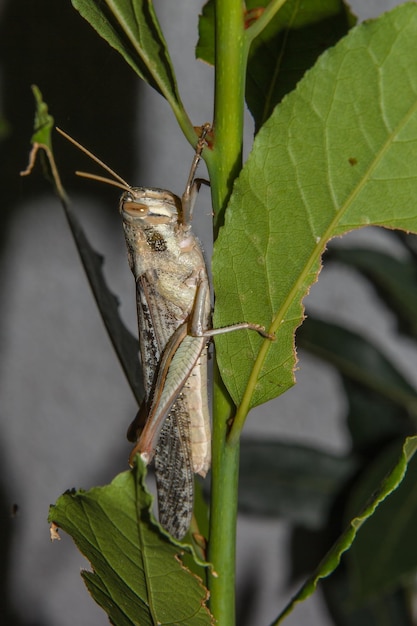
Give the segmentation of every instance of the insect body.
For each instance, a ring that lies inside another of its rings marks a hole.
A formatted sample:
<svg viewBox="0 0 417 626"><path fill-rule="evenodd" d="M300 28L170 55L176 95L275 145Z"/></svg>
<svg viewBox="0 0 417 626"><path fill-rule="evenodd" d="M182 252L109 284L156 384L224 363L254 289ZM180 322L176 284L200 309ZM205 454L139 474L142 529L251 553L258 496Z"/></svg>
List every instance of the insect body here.
<svg viewBox="0 0 417 626"><path fill-rule="evenodd" d="M207 398L206 364L207 356L205 346L207 338L189 337L198 294L203 291L204 302L197 304L202 326L209 327L210 305L207 274L201 247L190 226L182 221L183 206L180 198L169 192L157 189L133 188L122 196L120 206L130 266L136 281L137 308L141 357L146 395L144 406L129 430L128 437L138 441L131 456L132 462L135 453L139 451L147 463L155 457L160 522L175 537L182 538L190 525L193 503L193 472L205 476L210 465L210 428ZM141 414L146 416L145 426L141 433Z"/></svg>
<svg viewBox="0 0 417 626"><path fill-rule="evenodd" d="M177 539L182 539L189 527L193 508L193 474L197 473L204 477L209 469L211 444L207 391L207 342L212 335L249 327L267 338L274 339L261 326L244 322L221 329L210 329L210 297L207 271L200 244L190 227L191 215L197 192L202 181L194 177L210 125L204 125L198 143L184 194L181 198L166 190L130 186L95 156L62 131L58 131L111 173L116 180L79 172L83 176L112 184L125 190L119 202L130 266L135 278L141 364L144 378L145 398L135 419L128 430L128 438L136 443L130 457L131 466L138 452L147 464L154 459L158 494L159 515L162 526Z"/></svg>

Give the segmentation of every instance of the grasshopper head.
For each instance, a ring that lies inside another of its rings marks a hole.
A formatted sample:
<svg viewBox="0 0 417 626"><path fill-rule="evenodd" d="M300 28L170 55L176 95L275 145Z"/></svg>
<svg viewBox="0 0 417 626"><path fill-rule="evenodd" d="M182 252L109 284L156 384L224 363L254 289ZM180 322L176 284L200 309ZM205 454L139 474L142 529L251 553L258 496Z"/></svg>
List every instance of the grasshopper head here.
<svg viewBox="0 0 417 626"><path fill-rule="evenodd" d="M124 221L131 224L136 223L146 224L150 227L160 224L164 224L169 225L177 223L181 214L181 201L179 197L168 191L160 189L140 187L132 187L121 196L119 209Z"/></svg>

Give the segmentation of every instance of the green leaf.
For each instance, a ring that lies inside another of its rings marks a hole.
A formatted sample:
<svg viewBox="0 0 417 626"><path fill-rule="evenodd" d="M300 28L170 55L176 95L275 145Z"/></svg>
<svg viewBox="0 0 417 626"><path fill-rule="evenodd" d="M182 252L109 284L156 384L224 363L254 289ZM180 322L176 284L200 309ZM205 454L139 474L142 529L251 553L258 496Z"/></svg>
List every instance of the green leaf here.
<svg viewBox="0 0 417 626"><path fill-rule="evenodd" d="M359 530L374 513L378 506L396 489L403 479L407 470L407 464L413 456L417 449L417 436L407 438L404 443L401 455L395 466L381 483L377 492L374 492L361 512L353 517L345 530L321 562L317 569L304 584L288 605L273 623L275 625L281 623L286 616L292 611L296 604L308 598L315 590L320 579L324 578L330 575L339 564L342 554L350 548Z"/></svg>
<svg viewBox="0 0 417 626"><path fill-rule="evenodd" d="M353 26L356 20L342 0L288 0L253 42L249 52L246 82L246 101L255 121L256 131L265 122L278 102L293 89L308 68L313 66L317 58L324 50L333 45ZM214 66L215 58L214 17L215 9L215 0L209 0L205 5L199 20L199 39L196 50L196 57ZM249 17L251 10L264 8L270 4L270 0L247 0L246 7Z"/></svg>
<svg viewBox="0 0 417 626"><path fill-rule="evenodd" d="M151 0L104 0L100 2L93 0L72 0L72 4L80 13L109 44L120 53L137 74L166 98L173 108L177 115L185 115L178 91L174 72L166 44Z"/></svg>
<svg viewBox="0 0 417 626"><path fill-rule="evenodd" d="M297 333L297 345L336 367L342 378L349 405L348 423L353 443L354 450L367 453L372 449L389 439L401 437L402 439L408 434L415 431L417 420L417 392L404 377L379 349L363 337L336 324L313 318L309 316Z"/></svg>
<svg viewBox="0 0 417 626"><path fill-rule="evenodd" d="M302 301L317 278L323 252L330 238L369 224L417 232L415 201L417 194L417 65L409 62L417 52L417 6L410 2L373 21L368 21L355 28L337 45L323 54L316 65L274 111L255 139L253 150L236 183L214 251L213 274L216 297L214 323L217 328L242 320L261 323L276 333L276 342L264 341L254 333L243 331L217 337L216 344L220 371L229 392L243 415L250 408L281 394L294 384L295 353L294 332L304 319Z"/></svg>
<svg viewBox="0 0 417 626"><path fill-rule="evenodd" d="M396 626L414 626L412 611L409 600L409 594L406 589L395 590L388 593L379 595L368 603L364 603L359 607L353 605L351 599L351 590L345 568L339 568L336 573L324 581L321 585L328 610L335 626L380 626L384 624Z"/></svg>
<svg viewBox="0 0 417 626"><path fill-rule="evenodd" d="M406 469L406 476L392 496L382 503L370 520L360 531L347 558L353 597L356 605L401 585L409 576L414 575L417 569L417 546L415 540L415 532L417 521L417 490L416 486L417 458L413 457ZM355 502L369 494L377 483L375 478L384 475L396 449L390 451L384 450L367 471L356 486L349 508L355 507Z"/></svg>
<svg viewBox="0 0 417 626"><path fill-rule="evenodd" d="M380 251L357 248L333 247L329 255L329 260L340 262L357 270L370 281L384 302L398 317L400 329L417 339L417 263L412 259L398 259Z"/></svg>
<svg viewBox="0 0 417 626"><path fill-rule="evenodd" d="M184 551L189 551L189 546L172 542L155 521L151 515L152 498L145 488L144 481L145 469L139 461L140 468L120 474L107 486L94 488L88 491L73 491L64 493L50 509L49 521L55 523L72 537L80 550L91 563L93 570L82 574L88 588L94 599L107 613L112 623L118 626L163 624L206 625L214 623L206 606L207 592L201 579L183 565L181 558Z"/></svg>
<svg viewBox="0 0 417 626"><path fill-rule="evenodd" d="M289 0L253 42L249 54L246 84L246 102L254 118L257 132L271 114L273 109L287 93L291 92L307 70L312 67L321 53L341 39L357 21L342 0ZM250 3L254 6L267 6L270 0L265 0L261 3L254 0Z"/></svg>
<svg viewBox="0 0 417 626"><path fill-rule="evenodd" d="M215 21L214 23L215 15L215 0L208 0L203 8L202 13L199 17L199 37L196 49L196 58L206 62L214 66L215 60Z"/></svg>
<svg viewBox="0 0 417 626"><path fill-rule="evenodd" d="M407 413L412 415L417 424L417 392L414 388L382 353L379 349L363 337L336 324L308 317L302 327L296 335L300 346L335 366L343 376L359 384L367 390L378 394L386 400L393 402L398 405Z"/></svg>
<svg viewBox="0 0 417 626"><path fill-rule="evenodd" d="M286 444L276 441L256 441L243 439L241 443L241 452L239 486L239 508L241 512L258 515L279 516L310 528L318 528L323 526L335 498L343 486L357 468L357 463L353 457L340 457L310 448L293 444Z"/></svg>
<svg viewBox="0 0 417 626"><path fill-rule="evenodd" d="M57 194L64 204L66 201L66 194L61 182L58 170L55 161L53 152L51 135L54 125L54 119L49 113L47 104L43 100L42 94L37 85L32 85L32 92L34 96L36 106L35 111L33 135L31 136L32 148L29 157L29 161L26 170L20 172L21 176L29 175L32 171L38 155L45 178L51 182Z"/></svg>
<svg viewBox="0 0 417 626"><path fill-rule="evenodd" d="M348 405L347 425L351 436L353 451L368 456L382 444L397 438L402 438L416 430L415 423L405 407L385 397L356 382L343 377L343 383L346 393Z"/></svg>
<svg viewBox="0 0 417 626"><path fill-rule="evenodd" d="M37 85L32 85L32 92L34 96L36 105L34 124L34 132L31 139L32 144L38 143L48 147L50 149L52 149L51 133L52 133L54 126L54 118L49 113L47 104L43 100L42 94Z"/></svg>

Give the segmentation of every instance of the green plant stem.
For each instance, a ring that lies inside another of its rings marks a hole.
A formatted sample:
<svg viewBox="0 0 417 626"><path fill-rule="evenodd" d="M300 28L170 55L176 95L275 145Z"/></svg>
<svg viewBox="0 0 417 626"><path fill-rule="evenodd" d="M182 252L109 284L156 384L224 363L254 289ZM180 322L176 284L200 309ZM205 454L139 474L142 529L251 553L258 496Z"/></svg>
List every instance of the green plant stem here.
<svg viewBox="0 0 417 626"><path fill-rule="evenodd" d="M216 0L216 60L214 126L214 146L207 163L210 175L216 233L223 221L224 211L231 193L233 182L241 170L242 160L245 81L247 49L244 27L244 17L241 0ZM239 449L239 441L231 445L227 442L229 422L234 413L234 407L223 385L219 373L216 369L213 403L213 445L212 482L209 547L209 560L213 565L216 576L211 576L209 582L211 611L220 626L233 626L235 622L235 566Z"/></svg>
<svg viewBox="0 0 417 626"><path fill-rule="evenodd" d="M216 0L216 46L214 122L214 145L212 162L208 164L211 176L213 206L215 213L215 225L217 229L222 222L224 210L231 193L233 182L241 170L242 162L245 78L246 71L247 49L244 27L244 18L241 0Z"/></svg>
<svg viewBox="0 0 417 626"><path fill-rule="evenodd" d="M209 578L210 600L210 608L219 625L231 626L235 625L235 572L236 550L237 497L239 466L239 442L231 447L226 441L228 426L228 417L233 409L228 401L220 376L217 370L215 377L214 413L216 417L213 424L213 448L210 517L209 551L208 558L214 567L214 572Z"/></svg>
<svg viewBox="0 0 417 626"><path fill-rule="evenodd" d="M170 96L169 100L173 111L179 125L184 135L191 145L195 148L197 144L198 140L198 135L195 130L181 103L180 107Z"/></svg>

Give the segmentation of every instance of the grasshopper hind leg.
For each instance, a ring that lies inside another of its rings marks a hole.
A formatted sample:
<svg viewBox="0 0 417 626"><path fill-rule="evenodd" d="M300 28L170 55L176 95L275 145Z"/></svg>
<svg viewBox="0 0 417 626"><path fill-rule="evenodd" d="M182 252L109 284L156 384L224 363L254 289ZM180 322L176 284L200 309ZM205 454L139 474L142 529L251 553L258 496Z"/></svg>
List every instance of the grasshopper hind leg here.
<svg viewBox="0 0 417 626"><path fill-rule="evenodd" d="M180 396L164 423L155 453L155 472L158 496L159 519L162 526L176 539L181 540L188 531L191 521L193 510L194 479L191 456L189 433L188 415L182 406L182 400Z"/></svg>

